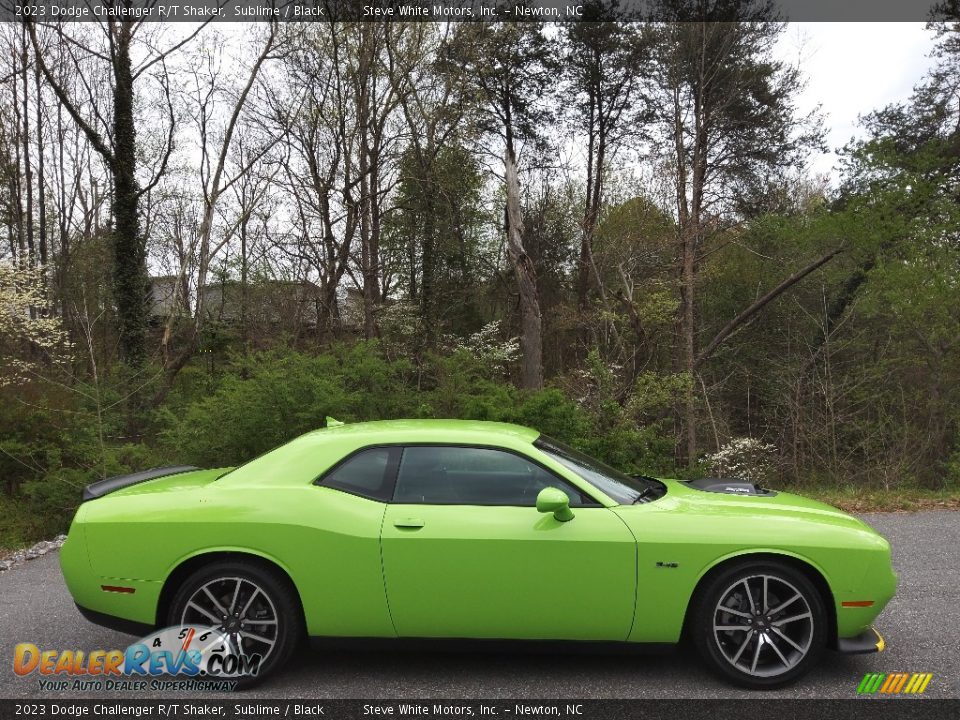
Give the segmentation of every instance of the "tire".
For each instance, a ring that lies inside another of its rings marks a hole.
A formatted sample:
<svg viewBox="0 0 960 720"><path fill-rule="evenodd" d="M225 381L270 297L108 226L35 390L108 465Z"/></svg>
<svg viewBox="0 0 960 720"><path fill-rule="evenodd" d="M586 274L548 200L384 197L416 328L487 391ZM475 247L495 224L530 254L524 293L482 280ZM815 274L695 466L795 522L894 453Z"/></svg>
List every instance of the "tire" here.
<svg viewBox="0 0 960 720"><path fill-rule="evenodd" d="M811 581L801 572L786 564L773 561L735 564L713 576L697 591L690 639L708 668L726 680L750 689L773 689L794 682L814 666L822 653L828 637L828 615L822 597ZM764 586L768 600L763 600Z"/></svg>
<svg viewBox="0 0 960 720"><path fill-rule="evenodd" d="M285 575L270 566L253 561L227 561L215 563L199 569L186 578L174 595L167 618L168 625L193 624L215 625L208 614L220 615L204 587L216 598L221 608L237 614L229 623L221 622L220 626L235 643L239 637L243 652L260 654L262 658L256 676L246 676L239 680L236 689L245 689L256 685L285 665L305 635L303 616L297 592ZM248 636L255 628L257 639ZM198 612L197 605L208 612Z"/></svg>

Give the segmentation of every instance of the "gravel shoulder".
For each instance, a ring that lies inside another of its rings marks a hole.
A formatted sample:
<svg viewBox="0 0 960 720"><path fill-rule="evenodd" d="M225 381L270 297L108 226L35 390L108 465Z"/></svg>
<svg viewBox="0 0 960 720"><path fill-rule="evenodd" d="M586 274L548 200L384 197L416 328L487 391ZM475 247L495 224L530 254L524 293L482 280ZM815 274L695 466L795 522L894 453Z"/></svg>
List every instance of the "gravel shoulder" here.
<svg viewBox="0 0 960 720"><path fill-rule="evenodd" d="M36 559L60 548L66 539L66 535L61 534L57 536L52 540L38 542L28 548L20 549L0 556L0 573L3 573L28 561Z"/></svg>

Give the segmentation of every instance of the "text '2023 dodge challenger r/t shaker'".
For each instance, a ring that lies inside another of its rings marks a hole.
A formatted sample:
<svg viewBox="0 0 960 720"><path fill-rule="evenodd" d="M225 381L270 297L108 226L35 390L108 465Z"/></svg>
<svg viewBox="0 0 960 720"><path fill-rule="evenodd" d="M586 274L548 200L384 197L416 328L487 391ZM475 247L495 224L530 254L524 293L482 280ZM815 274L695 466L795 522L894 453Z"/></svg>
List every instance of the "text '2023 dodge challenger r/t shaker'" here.
<svg viewBox="0 0 960 720"><path fill-rule="evenodd" d="M889 544L865 523L828 505L734 480L679 481L628 476L529 428L495 423L440 419L338 424L308 433L235 469L166 468L100 481L87 487L61 554L64 577L78 607L90 620L135 632L188 624L212 626L241 652L258 654L260 679L281 667L301 640L308 637L492 639L672 643L688 638L712 670L740 685L763 689L791 682L810 669L825 648L861 654L882 649L883 641L871 624L896 591Z"/></svg>

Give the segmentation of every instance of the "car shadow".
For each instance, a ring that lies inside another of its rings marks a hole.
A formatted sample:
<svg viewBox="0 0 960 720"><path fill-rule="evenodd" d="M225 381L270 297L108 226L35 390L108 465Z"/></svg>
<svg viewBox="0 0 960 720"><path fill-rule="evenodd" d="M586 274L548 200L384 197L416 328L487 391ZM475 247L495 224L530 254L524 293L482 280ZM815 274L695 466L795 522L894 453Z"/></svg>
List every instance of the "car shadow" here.
<svg viewBox="0 0 960 720"><path fill-rule="evenodd" d="M816 667L796 684L774 691L749 691L731 685L707 672L693 652L687 648L633 646L615 652L601 647L531 647L525 644L468 644L458 648L453 642L424 648L386 643L369 644L324 645L299 651L285 670L249 691L253 696L276 697L393 699L456 698L512 699L533 698L617 698L621 699L823 697L854 697L858 682L871 668L858 657L826 652Z"/></svg>

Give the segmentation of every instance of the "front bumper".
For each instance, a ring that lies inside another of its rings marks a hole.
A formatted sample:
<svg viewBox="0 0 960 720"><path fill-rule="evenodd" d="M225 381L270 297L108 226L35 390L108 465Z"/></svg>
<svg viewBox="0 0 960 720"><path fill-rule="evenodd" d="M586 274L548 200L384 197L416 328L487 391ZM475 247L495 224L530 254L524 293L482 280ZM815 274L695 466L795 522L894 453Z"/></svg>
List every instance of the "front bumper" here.
<svg viewBox="0 0 960 720"><path fill-rule="evenodd" d="M882 635L872 626L855 637L847 638L839 638L837 641L836 650L841 653L848 654L866 654L883 651L885 648L885 642Z"/></svg>

